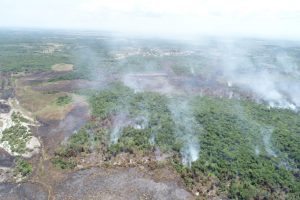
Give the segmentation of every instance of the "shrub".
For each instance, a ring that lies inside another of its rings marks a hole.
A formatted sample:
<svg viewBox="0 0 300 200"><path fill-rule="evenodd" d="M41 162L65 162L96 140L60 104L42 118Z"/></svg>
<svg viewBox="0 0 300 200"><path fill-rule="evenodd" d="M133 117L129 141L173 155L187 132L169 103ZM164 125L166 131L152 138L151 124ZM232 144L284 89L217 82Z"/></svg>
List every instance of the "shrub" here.
<svg viewBox="0 0 300 200"><path fill-rule="evenodd" d="M32 165L27 161L23 159L19 158L18 158L16 163L15 170L16 174L21 174L22 176L26 176L30 174L31 174L32 170Z"/></svg>
<svg viewBox="0 0 300 200"><path fill-rule="evenodd" d="M66 105L72 102L72 97L71 97L67 95L63 96L61 96L57 98L56 103L57 105L62 106Z"/></svg>

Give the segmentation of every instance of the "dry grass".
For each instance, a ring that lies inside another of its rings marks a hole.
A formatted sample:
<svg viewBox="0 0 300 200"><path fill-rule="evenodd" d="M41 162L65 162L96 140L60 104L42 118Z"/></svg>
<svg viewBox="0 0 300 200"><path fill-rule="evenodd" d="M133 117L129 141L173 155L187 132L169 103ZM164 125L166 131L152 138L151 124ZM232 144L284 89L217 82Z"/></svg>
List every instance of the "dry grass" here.
<svg viewBox="0 0 300 200"><path fill-rule="evenodd" d="M23 107L37 117L48 120L60 120L64 118L73 108L73 103L70 103L63 106L60 106L55 103L58 97L67 95L68 93L63 92L59 92L51 94L46 94L39 91L36 91L31 88L31 86L25 86L23 85L21 80L16 80L16 94L22 106Z"/></svg>
<svg viewBox="0 0 300 200"><path fill-rule="evenodd" d="M69 104L67 105L62 107L53 105L48 105L43 109L37 112L36 111L36 115L40 118L47 120L63 120L70 111L74 108L73 104Z"/></svg>
<svg viewBox="0 0 300 200"><path fill-rule="evenodd" d="M67 71L71 71L73 70L73 66L72 64L68 64L63 63L59 64L56 64L52 66L52 70L55 71L62 72Z"/></svg>

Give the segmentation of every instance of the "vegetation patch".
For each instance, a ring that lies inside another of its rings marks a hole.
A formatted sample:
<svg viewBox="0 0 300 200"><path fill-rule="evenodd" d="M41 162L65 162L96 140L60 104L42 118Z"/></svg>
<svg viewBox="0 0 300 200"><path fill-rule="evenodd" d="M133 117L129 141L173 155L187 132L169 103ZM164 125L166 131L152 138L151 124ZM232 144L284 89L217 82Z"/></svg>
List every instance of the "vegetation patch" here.
<svg viewBox="0 0 300 200"><path fill-rule="evenodd" d="M68 104L72 102L72 97L68 95L64 95L66 96L61 96L56 99L56 104L59 106L63 106Z"/></svg>
<svg viewBox="0 0 300 200"><path fill-rule="evenodd" d="M125 117L119 122L124 125L123 130L121 130L119 144L115 147L110 147L119 149L125 147L120 147L121 143L129 148L147 149L151 146L150 143L159 145L164 150L175 148L176 145L179 145L175 138L174 131L174 123L172 119L171 113L168 107L168 99L164 96L157 93L149 92L135 93L130 89L124 86L118 84L110 87L108 89L92 95L90 99L90 103L92 107L93 116L97 117L101 120L109 118L113 118L119 113L125 112ZM115 127L108 127L112 132ZM131 141L136 139L137 141ZM132 143L137 145L132 145Z"/></svg>
<svg viewBox="0 0 300 200"><path fill-rule="evenodd" d="M52 157L51 161L54 165L56 167L63 170L72 169L74 169L77 165L75 160L73 159L75 158L64 158L57 156L53 158Z"/></svg>
<svg viewBox="0 0 300 200"><path fill-rule="evenodd" d="M23 177L25 177L31 174L33 169L32 170L32 165L27 161L23 159L19 158L18 158L16 162L16 165L14 170L16 175L19 174Z"/></svg>
<svg viewBox="0 0 300 200"><path fill-rule="evenodd" d="M41 35L37 35L33 36L29 34L25 34L20 37L18 34L13 34L10 32L2 31L0 34L1 35L0 40L1 47L0 52L0 71L11 72L30 72L40 70L51 70L51 66L58 63L68 62L71 56L67 49L63 46L59 47L59 50L55 47L55 50L48 52L49 48L53 48L54 46L46 43Z"/></svg>
<svg viewBox="0 0 300 200"><path fill-rule="evenodd" d="M155 146L174 155L171 163L183 179L187 187L193 191L205 196L208 192L214 192L216 196L223 196L235 199L258 199L262 198L271 199L281 198L290 199L296 199L300 197L299 152L300 115L289 110L273 109L248 101L232 100L207 97L193 97L190 102L192 114L201 127L196 135L200 144L199 158L189 166L183 165L181 155L182 141L177 136L176 127L168 104L170 99L160 94L148 92L135 93L130 89L119 84L115 84L103 91L90 94L90 103L92 107L93 120L79 132L70 138L68 144L64 145L61 150L57 152L56 157L68 163L70 158L75 159L78 155L87 154L93 151L105 152L108 156L114 156L120 153L151 152ZM121 124L116 144L111 142L111 138L116 126ZM115 118L120 112L125 114L114 123Z"/></svg>
<svg viewBox="0 0 300 200"><path fill-rule="evenodd" d="M181 174L187 185L192 189L197 190L197 183L205 177L210 176L215 177L215 185L219 185L218 193L223 193L227 196L234 199L254 199L258 198L275 199L279 197L295 199L299 198L299 166L298 155L300 152L295 147L299 145L300 140L299 135L299 128L300 118L299 114L287 110L275 109L269 109L264 106L249 102L210 98L208 97L198 97L194 99L194 110L196 118L203 127L205 131L198 135L201 147L199 159L192 164L191 168L186 167L177 162L176 168ZM272 138L269 142L264 141L265 133L265 127L273 127ZM270 147L275 154L269 153ZM285 141L289 138L289 142Z"/></svg>
<svg viewBox="0 0 300 200"><path fill-rule="evenodd" d="M20 112L13 112L11 117L12 117L13 122L16 123L22 123L20 122L25 123L29 123L30 121L24 117L22 115Z"/></svg>
<svg viewBox="0 0 300 200"><path fill-rule="evenodd" d="M91 148L92 148L95 142L97 142L97 136L93 135L93 136L88 134L86 129L81 129L76 133L71 136L66 144L56 149L54 158L51 160L53 164L57 167L61 169L71 169L75 168L77 164L75 159L76 157L81 155L82 154L91 152Z"/></svg>
<svg viewBox="0 0 300 200"><path fill-rule="evenodd" d="M21 154L25 153L27 149L26 148L26 143L28 142L32 135L28 127L25 126L21 124L21 120L25 120L23 118L19 118L17 113L16 115L13 115L13 120L15 124L9 128L3 130L2 135L1 142L6 142L9 144L10 148L11 151L16 153Z"/></svg>

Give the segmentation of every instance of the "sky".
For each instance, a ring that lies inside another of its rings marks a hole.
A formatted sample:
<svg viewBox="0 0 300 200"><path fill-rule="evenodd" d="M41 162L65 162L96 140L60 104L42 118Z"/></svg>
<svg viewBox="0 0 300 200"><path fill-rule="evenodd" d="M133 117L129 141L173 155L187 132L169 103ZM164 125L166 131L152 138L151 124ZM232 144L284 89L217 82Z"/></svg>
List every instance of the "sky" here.
<svg viewBox="0 0 300 200"><path fill-rule="evenodd" d="M279 38L294 39L300 40L300 0L0 0L0 27L14 27L64 29L101 30L141 35L170 36L179 36L190 37L202 35L242 36Z"/></svg>

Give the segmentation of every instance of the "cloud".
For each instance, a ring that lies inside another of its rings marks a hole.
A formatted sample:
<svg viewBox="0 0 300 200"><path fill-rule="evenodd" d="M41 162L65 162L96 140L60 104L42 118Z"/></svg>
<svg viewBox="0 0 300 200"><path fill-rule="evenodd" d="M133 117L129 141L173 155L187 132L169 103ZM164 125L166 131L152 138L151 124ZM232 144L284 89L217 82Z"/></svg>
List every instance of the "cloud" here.
<svg viewBox="0 0 300 200"><path fill-rule="evenodd" d="M66 0L62 1L54 0L29 0L25 1L17 0L1 0L0 5L0 26L42 27L47 28L67 28L116 31L139 34L162 35L194 35L205 34L254 36L295 38L300 39L300 5L297 0L229 0L225 1L221 0L119 0Z"/></svg>

